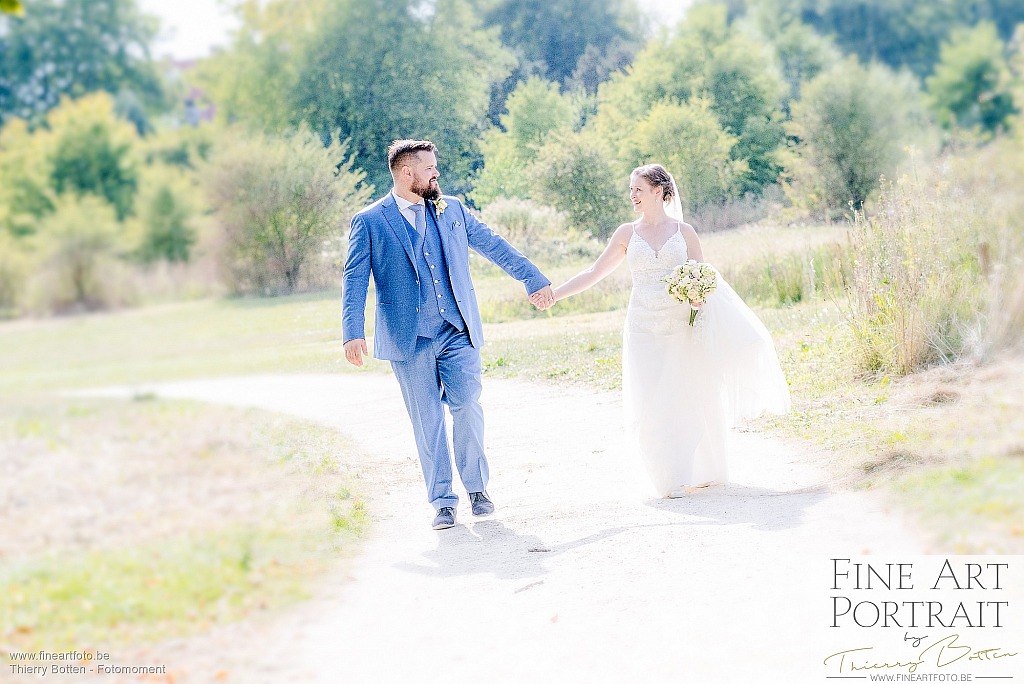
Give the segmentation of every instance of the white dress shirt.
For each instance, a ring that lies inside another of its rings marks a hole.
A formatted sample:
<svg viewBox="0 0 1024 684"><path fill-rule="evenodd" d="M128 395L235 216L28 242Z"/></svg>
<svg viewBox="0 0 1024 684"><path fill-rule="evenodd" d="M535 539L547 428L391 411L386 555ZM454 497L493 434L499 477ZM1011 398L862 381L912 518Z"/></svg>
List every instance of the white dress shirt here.
<svg viewBox="0 0 1024 684"><path fill-rule="evenodd" d="M408 221L409 225L415 229L416 225L415 218L415 213L410 207L415 204L399 196L393 189L392 192L401 215ZM421 199L420 205L423 206L424 216L424 220L426 217L425 202Z"/></svg>

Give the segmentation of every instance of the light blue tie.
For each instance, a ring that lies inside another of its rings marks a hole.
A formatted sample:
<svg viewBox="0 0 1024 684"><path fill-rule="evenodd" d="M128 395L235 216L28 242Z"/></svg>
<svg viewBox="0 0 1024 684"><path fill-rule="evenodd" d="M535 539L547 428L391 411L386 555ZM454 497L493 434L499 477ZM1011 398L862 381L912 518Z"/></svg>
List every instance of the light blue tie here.
<svg viewBox="0 0 1024 684"><path fill-rule="evenodd" d="M412 204L410 207L414 213L415 219L414 227L420 239L422 239L424 235L426 226L425 222L424 205L422 204Z"/></svg>

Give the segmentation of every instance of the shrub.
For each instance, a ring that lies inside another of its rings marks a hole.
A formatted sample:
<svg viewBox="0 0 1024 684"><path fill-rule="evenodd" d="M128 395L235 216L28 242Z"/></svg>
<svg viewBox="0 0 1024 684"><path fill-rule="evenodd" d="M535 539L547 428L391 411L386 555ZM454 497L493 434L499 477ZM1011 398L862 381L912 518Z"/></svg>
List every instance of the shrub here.
<svg viewBox="0 0 1024 684"><path fill-rule="evenodd" d="M646 117L637 123L622 144L631 167L649 163L660 163L670 171L675 179L683 209L687 212L714 204L721 204L735 195L743 175L748 169L747 160L732 160L732 149L739 139L725 130L720 124L708 100L697 99L687 104L660 102L652 106Z"/></svg>
<svg viewBox="0 0 1024 684"><path fill-rule="evenodd" d="M903 148L920 134L913 131L916 122L923 129L918 102L919 96L916 86L905 76L899 76L879 64L864 68L851 58L814 78L803 87L801 99L792 105L792 119L787 130L797 141L786 163L789 178L788 191L795 204L827 219L840 216L852 202L854 209L860 210L884 173L892 174L903 155Z"/></svg>
<svg viewBox="0 0 1024 684"><path fill-rule="evenodd" d="M19 240L0 228L0 319L16 316L18 312L25 280L29 272L30 264Z"/></svg>
<svg viewBox="0 0 1024 684"><path fill-rule="evenodd" d="M215 208L223 231L220 262L227 286L235 293L277 294L293 292L307 285L306 275L331 237L337 238L353 213L369 200L370 190L362 185L363 171L355 170L344 143L335 143L325 146L318 137L304 128L282 136L238 135L226 141L224 147L215 157L208 171L210 201Z"/></svg>
<svg viewBox="0 0 1024 684"><path fill-rule="evenodd" d="M779 185L765 187L761 196L750 193L739 199L728 199L721 203L713 203L690 211L683 217L701 233L716 232L755 223L767 217L782 208L785 204L783 192Z"/></svg>
<svg viewBox="0 0 1024 684"><path fill-rule="evenodd" d="M3 126L0 148L0 227L16 237L24 236L35 232L39 217L54 211L54 193L50 185L48 156L50 136L44 132L31 130L25 121L13 118Z"/></svg>
<svg viewBox="0 0 1024 684"><path fill-rule="evenodd" d="M132 125L116 117L112 99L107 94L96 94L74 101L66 101L48 115L48 123L55 136L50 159L51 186L58 193L91 193L103 198L115 208L119 221L131 214L138 183L138 172L133 148L137 140L136 132Z"/></svg>
<svg viewBox="0 0 1024 684"><path fill-rule="evenodd" d="M960 178L958 192L947 198L950 203L962 203L965 196L979 199L971 204L971 211L977 216L980 233L979 258L983 279L978 288L982 321L977 337L977 354L984 358L1005 350L1019 350L1024 347L1024 199L1018 190L1024 185L1024 138L1019 131L1016 137L999 139L995 143L951 164L951 172Z"/></svg>
<svg viewBox="0 0 1024 684"><path fill-rule="evenodd" d="M1011 89L1011 75L1007 64L1005 44L1000 40L995 24L989 22L982 22L973 28L954 31L950 41L942 45L940 61L935 68L935 72L926 80L929 96L929 103L941 124L947 128L959 127L979 130L984 134L990 136L1006 126L1016 109Z"/></svg>
<svg viewBox="0 0 1024 684"><path fill-rule="evenodd" d="M118 288L121 270L117 262L124 243L123 230L117 220L114 208L92 194L79 197L71 195L59 197L55 211L41 222L39 230L31 239L33 255L39 269L29 284L28 305L33 311L66 312L101 309L124 303L126 294Z"/></svg>
<svg viewBox="0 0 1024 684"><path fill-rule="evenodd" d="M563 132L550 134L527 171L533 183L536 197L545 203L567 214L572 227L602 239L607 238L629 213L628 190L628 179L617 172L608 149L596 136L580 133Z"/></svg>
<svg viewBox="0 0 1024 684"><path fill-rule="evenodd" d="M604 246L589 235L570 226L567 215L553 208L527 200L515 199L499 199L485 206L481 213L481 219L489 226L506 237L510 242L532 259L545 259L549 261L558 261L565 258L596 256Z"/></svg>
<svg viewBox="0 0 1024 684"><path fill-rule="evenodd" d="M482 206L501 197L528 198L532 192L524 170L535 157L537 150L552 131L571 130L578 118L577 108L569 96L560 94L557 85L536 77L532 77L519 84L506 100L507 113L501 117L502 130L493 127L485 133L480 145L485 165L475 179L471 200Z"/></svg>
<svg viewBox="0 0 1024 684"><path fill-rule="evenodd" d="M145 264L157 261L178 262L188 262L197 237L193 223L197 211L195 196L197 192L191 179L179 170L158 163L145 168L137 202L138 216L133 227L138 233L139 248L138 256Z"/></svg>
<svg viewBox="0 0 1024 684"><path fill-rule="evenodd" d="M564 214L550 207L537 204L528 200L503 198L488 205L481 213L481 218L487 225L501 233L514 244L535 244L545 238L563 235L567 229L567 219Z"/></svg>

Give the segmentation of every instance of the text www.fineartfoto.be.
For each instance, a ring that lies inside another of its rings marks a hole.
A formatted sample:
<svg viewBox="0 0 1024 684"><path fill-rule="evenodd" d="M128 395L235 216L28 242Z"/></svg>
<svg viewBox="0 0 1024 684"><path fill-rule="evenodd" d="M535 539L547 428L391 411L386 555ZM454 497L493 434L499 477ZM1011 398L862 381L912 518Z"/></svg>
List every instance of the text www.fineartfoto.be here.
<svg viewBox="0 0 1024 684"><path fill-rule="evenodd" d="M80 651L61 651L55 652L41 650L29 652L10 652L11 662L8 666L10 673L17 675L33 675L43 677L47 675L78 674L166 674L166 665L122 665L110 663L110 654L102 652Z"/></svg>
<svg viewBox="0 0 1024 684"><path fill-rule="evenodd" d="M989 679L1012 680L1012 677L978 677L968 674L910 673L912 674L874 674L866 676L856 677L860 679L867 679L872 682L978 682Z"/></svg>

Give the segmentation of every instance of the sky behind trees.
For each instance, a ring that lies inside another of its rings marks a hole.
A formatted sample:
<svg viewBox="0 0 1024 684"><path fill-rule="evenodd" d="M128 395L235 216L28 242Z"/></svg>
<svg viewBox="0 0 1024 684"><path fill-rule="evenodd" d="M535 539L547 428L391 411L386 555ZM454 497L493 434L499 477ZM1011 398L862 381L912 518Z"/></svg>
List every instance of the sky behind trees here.
<svg viewBox="0 0 1024 684"><path fill-rule="evenodd" d="M160 58L168 54L177 59L191 59L207 56L214 46L227 46L229 33L239 25L232 13L229 0L177 0L171 3L164 0L139 0L140 7L147 13L161 19L161 32L154 44L153 57ZM659 25L671 26L683 16L692 0L638 0L637 4Z"/></svg>

